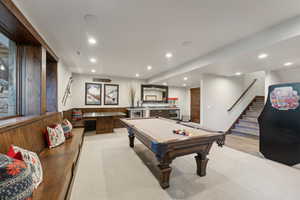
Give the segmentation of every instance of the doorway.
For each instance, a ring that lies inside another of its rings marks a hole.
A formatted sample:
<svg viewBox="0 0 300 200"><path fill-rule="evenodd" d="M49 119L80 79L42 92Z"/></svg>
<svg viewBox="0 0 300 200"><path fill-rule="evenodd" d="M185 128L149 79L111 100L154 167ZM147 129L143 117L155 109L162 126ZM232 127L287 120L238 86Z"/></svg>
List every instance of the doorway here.
<svg viewBox="0 0 300 200"><path fill-rule="evenodd" d="M190 110L191 114L191 122L200 123L200 88L192 88L190 89L191 99L191 106Z"/></svg>

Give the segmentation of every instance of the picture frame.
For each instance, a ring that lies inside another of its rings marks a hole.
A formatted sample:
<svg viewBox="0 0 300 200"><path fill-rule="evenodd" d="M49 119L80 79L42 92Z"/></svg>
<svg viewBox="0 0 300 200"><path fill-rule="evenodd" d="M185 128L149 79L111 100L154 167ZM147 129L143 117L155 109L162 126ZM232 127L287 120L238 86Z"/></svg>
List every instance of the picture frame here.
<svg viewBox="0 0 300 200"><path fill-rule="evenodd" d="M119 85L117 84L104 84L104 105L119 105Z"/></svg>
<svg viewBox="0 0 300 200"><path fill-rule="evenodd" d="M85 105L101 105L102 103L102 84L96 83L85 83Z"/></svg>
<svg viewBox="0 0 300 200"><path fill-rule="evenodd" d="M169 90L168 86L160 85L146 84L142 84L141 87L141 101L143 101L145 103L168 103L167 98L168 100L168 96ZM148 92L150 90L160 90L162 94L162 98L158 99L158 96L156 95L157 96L155 100L155 97L150 95L155 95Z"/></svg>

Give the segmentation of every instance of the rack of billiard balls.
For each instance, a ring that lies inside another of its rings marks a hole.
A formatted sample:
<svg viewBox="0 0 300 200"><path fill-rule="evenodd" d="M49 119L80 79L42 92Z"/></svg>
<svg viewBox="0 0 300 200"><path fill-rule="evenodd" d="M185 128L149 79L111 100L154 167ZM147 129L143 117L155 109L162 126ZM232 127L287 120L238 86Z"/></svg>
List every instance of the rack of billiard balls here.
<svg viewBox="0 0 300 200"><path fill-rule="evenodd" d="M189 132L188 132L184 129L174 129L173 132L175 134L185 136L190 136Z"/></svg>

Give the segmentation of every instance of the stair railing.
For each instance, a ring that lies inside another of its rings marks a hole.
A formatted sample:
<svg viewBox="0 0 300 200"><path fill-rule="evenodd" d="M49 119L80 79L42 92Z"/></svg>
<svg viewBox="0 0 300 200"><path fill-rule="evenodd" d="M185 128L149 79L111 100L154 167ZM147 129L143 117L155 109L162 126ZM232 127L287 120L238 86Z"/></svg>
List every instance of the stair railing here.
<svg viewBox="0 0 300 200"><path fill-rule="evenodd" d="M257 80L258 79L254 79L252 82L242 94L236 101L227 111L230 112L241 100L248 92L253 86L256 82Z"/></svg>

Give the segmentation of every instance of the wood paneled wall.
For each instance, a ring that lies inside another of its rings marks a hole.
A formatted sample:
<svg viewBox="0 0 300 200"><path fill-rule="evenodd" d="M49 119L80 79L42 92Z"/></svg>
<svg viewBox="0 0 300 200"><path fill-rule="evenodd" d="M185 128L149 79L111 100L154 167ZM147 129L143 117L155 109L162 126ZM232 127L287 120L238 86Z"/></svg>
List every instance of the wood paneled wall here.
<svg viewBox="0 0 300 200"><path fill-rule="evenodd" d="M47 65L46 72L47 73L46 80L47 90L46 88L47 94L47 112L57 112L58 110L58 100L57 95L58 97L57 78L57 63L55 62L51 62L47 61Z"/></svg>
<svg viewBox="0 0 300 200"><path fill-rule="evenodd" d="M47 55L45 48L39 46L35 46L23 45L18 47L19 63L19 67L21 75L21 87L22 107L21 114L26 116L29 115L43 114L47 112L57 112L57 62L47 62Z"/></svg>
<svg viewBox="0 0 300 200"><path fill-rule="evenodd" d="M41 86L40 84L41 90L41 94L40 98L41 104L41 110L40 112L41 114L46 113L47 109L47 98L46 81L47 77L46 68L46 58L47 60L46 54L46 50L43 46L41 49L42 54L41 55L41 67L40 72Z"/></svg>
<svg viewBox="0 0 300 200"><path fill-rule="evenodd" d="M43 132L46 131L46 127L57 123L61 123L62 119L62 114L57 112L53 113L48 113L43 115L32 117L23 117L12 119L2 120L0 124L0 153L6 154L11 144L21 147L34 152L39 153L46 147L46 145L44 137Z"/></svg>
<svg viewBox="0 0 300 200"><path fill-rule="evenodd" d="M21 75L21 87L22 85L21 93L22 101L21 114L24 115L35 115L42 113L41 107L42 109L41 102L41 91L43 87L41 87L42 81L41 82L42 64L42 50L41 46L31 46L25 45L27 46L19 46L19 55Z"/></svg>

